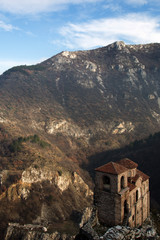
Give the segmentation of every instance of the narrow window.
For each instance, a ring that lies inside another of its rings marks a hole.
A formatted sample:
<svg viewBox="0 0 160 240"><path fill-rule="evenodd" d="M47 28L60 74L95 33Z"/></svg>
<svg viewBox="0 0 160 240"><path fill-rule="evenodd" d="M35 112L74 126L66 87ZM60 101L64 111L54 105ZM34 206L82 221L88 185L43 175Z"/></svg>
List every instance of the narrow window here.
<svg viewBox="0 0 160 240"><path fill-rule="evenodd" d="M124 214L128 214L128 205L126 199L124 202Z"/></svg>
<svg viewBox="0 0 160 240"><path fill-rule="evenodd" d="M136 190L136 202L137 202L139 197L138 192L138 190Z"/></svg>
<svg viewBox="0 0 160 240"><path fill-rule="evenodd" d="M103 189L106 191L110 191L110 178L107 176L103 176Z"/></svg>
<svg viewBox="0 0 160 240"><path fill-rule="evenodd" d="M121 189L124 189L124 176L122 176L121 179Z"/></svg>

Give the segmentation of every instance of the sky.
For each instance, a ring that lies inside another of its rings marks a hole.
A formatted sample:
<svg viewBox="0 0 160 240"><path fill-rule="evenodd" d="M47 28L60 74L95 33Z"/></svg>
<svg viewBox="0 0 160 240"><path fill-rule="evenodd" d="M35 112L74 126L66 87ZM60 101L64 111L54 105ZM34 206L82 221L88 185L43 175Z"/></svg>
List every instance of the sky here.
<svg viewBox="0 0 160 240"><path fill-rule="evenodd" d="M22 0L0 0L0 74L13 66L22 65L30 65L38 63L57 54L62 51L72 51L93 49L98 47L105 46L116 41L123 41L127 44L143 44L156 42L160 42L160 0Z"/></svg>

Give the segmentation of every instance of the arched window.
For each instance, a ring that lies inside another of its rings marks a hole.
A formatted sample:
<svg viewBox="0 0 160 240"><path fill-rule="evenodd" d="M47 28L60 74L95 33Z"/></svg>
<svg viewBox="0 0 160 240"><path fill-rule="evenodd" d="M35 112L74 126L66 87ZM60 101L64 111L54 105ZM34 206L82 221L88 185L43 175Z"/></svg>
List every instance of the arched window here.
<svg viewBox="0 0 160 240"><path fill-rule="evenodd" d="M136 190L136 202L137 202L139 197L138 190Z"/></svg>
<svg viewBox="0 0 160 240"><path fill-rule="evenodd" d="M103 176L103 189L106 191L110 191L110 178L107 176Z"/></svg>
<svg viewBox="0 0 160 240"><path fill-rule="evenodd" d="M125 188L124 187L124 176L122 176L121 179L121 189Z"/></svg>

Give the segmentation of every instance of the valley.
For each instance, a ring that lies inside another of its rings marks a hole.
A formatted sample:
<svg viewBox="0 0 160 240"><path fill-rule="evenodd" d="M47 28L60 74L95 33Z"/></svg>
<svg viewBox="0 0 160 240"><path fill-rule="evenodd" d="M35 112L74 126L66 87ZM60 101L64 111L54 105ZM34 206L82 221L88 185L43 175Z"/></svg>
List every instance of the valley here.
<svg viewBox="0 0 160 240"><path fill-rule="evenodd" d="M0 155L1 185L0 206L1 238L3 238L8 222L14 222L22 224L31 223L39 224L52 222L61 223L71 219L75 213L80 214L85 207L91 206L93 202L94 180L94 168L110 161L115 161L123 157L128 157L139 164L141 170L150 175L152 203L154 207L159 208L160 204L160 196L157 192L159 184L159 174L160 168L159 157L160 105L160 44L128 45L120 41L95 50L71 52L62 52L39 64L31 66L24 65L10 69L0 76Z"/></svg>

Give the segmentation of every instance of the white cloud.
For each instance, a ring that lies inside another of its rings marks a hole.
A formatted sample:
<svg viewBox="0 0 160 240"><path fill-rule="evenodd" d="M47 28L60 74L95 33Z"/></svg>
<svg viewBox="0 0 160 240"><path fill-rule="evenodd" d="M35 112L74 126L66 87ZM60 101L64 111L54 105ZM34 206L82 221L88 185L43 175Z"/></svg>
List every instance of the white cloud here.
<svg viewBox="0 0 160 240"><path fill-rule="evenodd" d="M148 3L148 0L126 0L124 1L128 4L137 5L143 5ZM152 1L153 1L154 0L152 0Z"/></svg>
<svg viewBox="0 0 160 240"><path fill-rule="evenodd" d="M14 25L8 24L7 24L4 22L0 20L0 28L6 31L18 30L18 28L13 26Z"/></svg>
<svg viewBox="0 0 160 240"><path fill-rule="evenodd" d="M74 4L87 3L99 2L103 0L40 0L16 0L0 0L0 10L2 11L6 11L11 13L22 14L34 14L38 13L47 12L56 11L64 7L68 4Z"/></svg>
<svg viewBox="0 0 160 240"><path fill-rule="evenodd" d="M156 10L156 8L160 6L160 1L158 0L120 0L122 1L128 5L130 5L134 7L137 7L145 5L149 7L149 8L152 7L152 8L148 10L154 10L152 9Z"/></svg>
<svg viewBox="0 0 160 240"><path fill-rule="evenodd" d="M61 28L60 33L64 37L63 45L64 45L71 49L87 49L99 46L104 46L112 42L119 40L124 40L128 43L134 43L136 44L141 43L160 42L160 31L159 27L160 27L158 19L142 14L131 14L115 18L107 18L98 20L94 20L87 23L78 24L74 24L68 23L65 27Z"/></svg>
<svg viewBox="0 0 160 240"><path fill-rule="evenodd" d="M104 5L104 9L108 9L114 12L117 11L121 11L122 9L121 5L117 3L113 2L115 3L108 3Z"/></svg>

